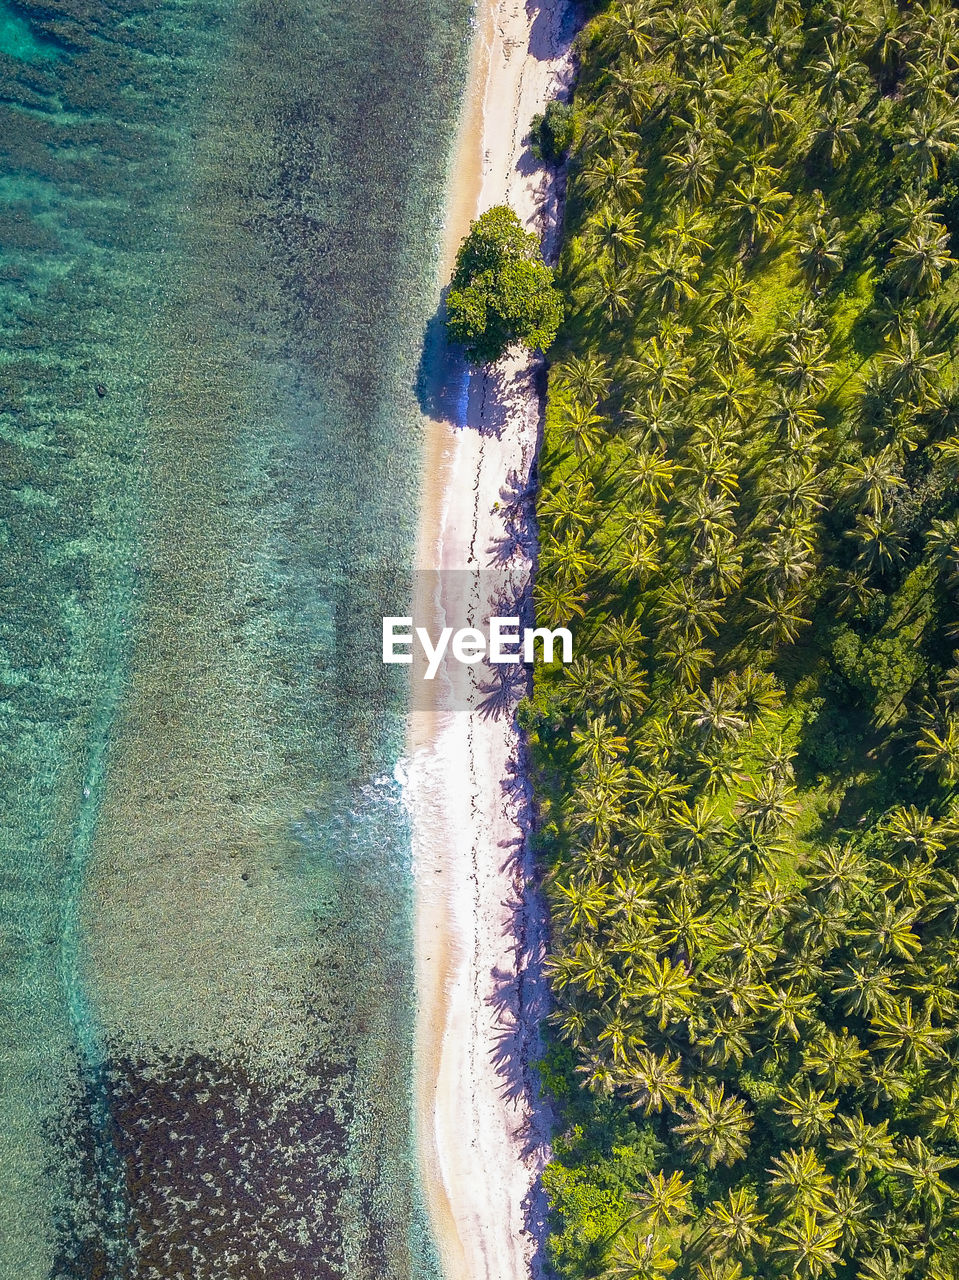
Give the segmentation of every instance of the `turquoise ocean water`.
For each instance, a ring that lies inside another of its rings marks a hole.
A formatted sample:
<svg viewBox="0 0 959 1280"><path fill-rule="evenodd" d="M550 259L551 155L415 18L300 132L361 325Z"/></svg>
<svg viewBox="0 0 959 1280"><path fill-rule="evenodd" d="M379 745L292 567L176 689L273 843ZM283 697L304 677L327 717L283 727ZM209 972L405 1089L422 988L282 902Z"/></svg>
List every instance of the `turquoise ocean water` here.
<svg viewBox="0 0 959 1280"><path fill-rule="evenodd" d="M412 999L410 840L391 771L403 743L404 690L385 682L369 629L412 559L420 443L413 382L433 293L443 189L468 40L468 0L0 0L0 1219L0 1280L302 1280L425 1280L438 1274L416 1184L410 1118Z"/></svg>

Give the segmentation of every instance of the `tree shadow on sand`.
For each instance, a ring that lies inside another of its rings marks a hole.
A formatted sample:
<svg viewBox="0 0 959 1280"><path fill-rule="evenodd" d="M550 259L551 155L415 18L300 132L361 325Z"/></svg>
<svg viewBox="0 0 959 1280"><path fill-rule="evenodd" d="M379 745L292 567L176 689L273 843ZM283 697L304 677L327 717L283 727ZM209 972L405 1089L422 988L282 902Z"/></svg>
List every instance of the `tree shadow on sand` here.
<svg viewBox="0 0 959 1280"><path fill-rule="evenodd" d="M504 782L504 791L513 796L521 789L520 827L523 835L500 844L504 859L501 870L512 875L513 891L505 904L509 912L503 935L515 940L513 965L494 971L495 986L489 1001L497 1032L491 1059L500 1081L501 1095L526 1114L521 1127L522 1158L541 1168L550 1157L550 1138L556 1123L552 1108L542 1094L536 1065L543 1052L540 1028L550 1009L550 993L544 968L547 946L546 907L535 879L535 858L529 846L531 800L522 765L518 762L513 778ZM548 1271L545 1254L549 1206L538 1175L523 1205L526 1234L536 1243L531 1273L538 1278Z"/></svg>
<svg viewBox="0 0 959 1280"><path fill-rule="evenodd" d="M531 19L529 53L539 61L552 60L562 55L569 47L584 18L578 3L563 4L556 0L526 0L526 12Z"/></svg>

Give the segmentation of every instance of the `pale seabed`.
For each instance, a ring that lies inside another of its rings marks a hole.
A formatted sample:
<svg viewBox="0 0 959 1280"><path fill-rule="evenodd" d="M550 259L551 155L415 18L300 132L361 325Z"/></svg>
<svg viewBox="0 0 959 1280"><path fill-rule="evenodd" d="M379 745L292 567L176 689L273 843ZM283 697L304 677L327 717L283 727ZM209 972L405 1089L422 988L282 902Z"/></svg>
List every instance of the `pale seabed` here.
<svg viewBox="0 0 959 1280"><path fill-rule="evenodd" d="M413 1009L409 829L391 768L403 749L405 686L365 640L413 558L421 444L414 384L425 322L432 308L447 161L465 62L470 7L464 0L90 3L58 1L0 7L0 329L0 815L0 1278L138 1277L425 1280L436 1266L414 1171L410 1089Z"/></svg>

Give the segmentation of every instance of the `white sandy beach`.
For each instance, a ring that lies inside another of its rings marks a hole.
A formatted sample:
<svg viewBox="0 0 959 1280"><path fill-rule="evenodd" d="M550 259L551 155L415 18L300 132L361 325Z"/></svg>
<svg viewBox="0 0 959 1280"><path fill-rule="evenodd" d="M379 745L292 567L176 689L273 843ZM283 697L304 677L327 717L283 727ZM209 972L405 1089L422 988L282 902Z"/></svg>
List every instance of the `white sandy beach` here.
<svg viewBox="0 0 959 1280"><path fill-rule="evenodd" d="M522 1280L539 1272L544 1210L534 1184L548 1154L546 1118L535 1104L535 1083L528 1066L538 1053L538 1020L545 996L536 965L544 943L541 907L526 887L533 871L524 839L529 794L518 766L518 742L512 715L483 715L479 689L466 701L438 679L432 703L412 714L408 790L413 815L417 892L418 1051L417 1058L418 1133L424 1185L447 1280ZM479 0L471 79L449 205L447 266L471 218L495 204L509 203L530 228L544 234L548 253L556 247L557 195L552 180L532 162L524 142L532 116L569 81L573 17L567 0ZM444 571L485 569L509 545L505 573L518 589L529 579L528 547L511 543L503 492L509 477L521 492L528 484L540 430L540 405L534 383L535 362L516 358L489 374L473 374L461 422L432 422L417 566Z"/></svg>

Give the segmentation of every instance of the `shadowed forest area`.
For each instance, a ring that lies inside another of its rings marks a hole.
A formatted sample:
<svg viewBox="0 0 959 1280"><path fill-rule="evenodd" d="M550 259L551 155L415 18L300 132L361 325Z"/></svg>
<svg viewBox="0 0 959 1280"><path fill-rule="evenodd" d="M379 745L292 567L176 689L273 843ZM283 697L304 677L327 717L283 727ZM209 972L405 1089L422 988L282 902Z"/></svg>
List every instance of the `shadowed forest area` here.
<svg viewBox="0 0 959 1280"><path fill-rule="evenodd" d="M580 40L565 242L559 269L567 316L554 349L541 468L538 618L575 629L576 661L540 669L520 716L535 755L539 844L552 909L552 1041L541 1072L563 1115L544 1183L553 1208L552 1261L563 1278L706 1280L834 1276L856 1280L941 1280L959 1275L959 611L959 417L957 280L949 245L959 243L959 20L949 3L677 3L621 0L595 8Z"/></svg>

